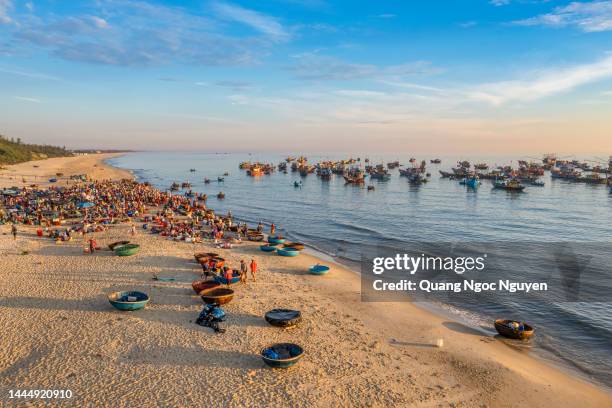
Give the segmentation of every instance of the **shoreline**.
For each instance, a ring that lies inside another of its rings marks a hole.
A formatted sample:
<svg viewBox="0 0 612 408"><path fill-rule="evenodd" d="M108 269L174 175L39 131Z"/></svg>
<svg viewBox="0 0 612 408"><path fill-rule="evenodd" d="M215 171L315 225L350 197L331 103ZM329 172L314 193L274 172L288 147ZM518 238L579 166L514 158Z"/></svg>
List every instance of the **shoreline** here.
<svg viewBox="0 0 612 408"><path fill-rule="evenodd" d="M570 370L570 376L575 378L585 383L601 389L605 392L612 395L612 386L608 386L590 377L588 373L557 356L550 350L542 349L538 352L534 352L530 357L548 366L561 372L563 370ZM453 311L451 306L442 303L426 302L414 302L407 300L406 303L408 303L416 308L442 319L449 319L458 324L464 326L466 330L475 330L479 332L484 336L495 336L497 333L491 324L490 330L482 327L472 328L471 323L468 318L462 318ZM351 272L361 280L361 273L356 267L356 261L335 256L324 251L316 248L305 242L306 250L302 252L308 254L317 260L327 264L332 263ZM141 182L149 181L133 174L134 179ZM244 223L245 219L240 219L239 214L235 217L240 221ZM117 167L120 170L128 171L132 174L130 170ZM107 163L109 166L114 167L112 164ZM509 348L514 347L510 345Z"/></svg>
<svg viewBox="0 0 612 408"><path fill-rule="evenodd" d="M19 256L7 235L0 235L4 280L11 284L1 293L5 299L0 303L2 327L9 327L0 387L9 388L11 379L48 385L61 374L47 370L70 371L71 364L83 364L85 374L72 376L76 388L89 386L94 392L109 392L110 397L154 398L155 388L163 391L168 403L210 402L202 391L193 395L191 377L209 386L211 366L228 377L229 386L238 378L237 401L225 394L224 404L271 404L292 401L297 406L328 405L337 397L345 405L366 401L376 406L395 404L424 405L460 403L471 405L514 406L525 402L538 406L602 406L612 401L605 389L568 374L502 342L409 303L361 303L359 274L336 262L329 276L317 277L304 272L309 265L319 262L319 258L306 252L294 260L261 253L257 244L245 243L232 250L218 250L210 245L168 241L140 230L135 240L143 246L142 254L123 260L104 254L86 257L77 242L59 245L37 238L26 228L27 234L17 242L31 249L32 255ZM237 299L226 307L230 319L227 334L216 335L193 324L202 303L192 292L189 283L200 274L192 260L194 251L220 251L234 265L240 257L256 257L262 268L257 280L237 289ZM266 369L256 355L261 346L273 340L304 342L308 353L301 364L283 373ZM146 287L153 295L152 305L140 313L122 314L110 309L102 294L129 287ZM285 306L300 307L307 318L302 327L281 332L261 323L264 310ZM132 379L139 371L133 371L132 362L154 380L141 381L139 389L111 381L114 374ZM31 358L37 339L51 337L40 366ZM101 243L127 236L127 225L118 225L104 235ZM152 273L181 276L177 285L151 282ZM58 322L54 329L23 326L34 318ZM42 277L51 275L53 286L46 281L33 289L29 284L31 272ZM167 375L175 390L153 379ZM444 339L444 348L431 347L438 338ZM94 355L93 365L83 361L87 354ZM56 344L54 337L65 335L68 340ZM219 384L222 391L232 392L227 384ZM120 170L115 177L122 178L130 172ZM80 396L90 403L95 396ZM308 397L296 390L313 392ZM67 352L68 366L61 359ZM190 378L180 377L185 370ZM37 263L48 262L43 269Z"/></svg>

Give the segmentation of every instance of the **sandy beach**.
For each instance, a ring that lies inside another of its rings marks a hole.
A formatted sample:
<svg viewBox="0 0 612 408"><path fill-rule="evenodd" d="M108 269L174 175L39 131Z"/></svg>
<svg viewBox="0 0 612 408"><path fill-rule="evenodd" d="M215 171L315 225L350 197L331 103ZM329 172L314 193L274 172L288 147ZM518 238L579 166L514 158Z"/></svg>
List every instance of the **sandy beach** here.
<svg viewBox="0 0 612 408"><path fill-rule="evenodd" d="M86 174L91 180L117 179L126 178L133 178L132 174L128 171L104 164L104 160L120 155L120 153L101 153L99 154L80 155L72 157L62 157L26 162L14 165L3 166L0 170L0 188L21 187L35 184L40 186L59 185L66 185L70 183L69 176ZM52 178L57 178L57 183L51 183L48 181ZM58 177L57 173L64 174Z"/></svg>
<svg viewBox="0 0 612 408"><path fill-rule="evenodd" d="M0 406L25 406L26 401L8 400L9 389L70 389L74 395L71 400L50 402L58 406L300 406L503 407L612 407L611 394L530 356L526 351L406 303L362 303L360 296L359 275L335 263L327 276L308 275L308 267L321 261L307 253L291 259L263 253L255 243L242 243L231 249L215 249L210 243L196 244L172 241L145 231L139 227L137 236L128 238L142 246L139 255L118 258L109 249L84 255L82 238L62 243L36 237L35 227L20 226L15 242L7 225L0 226L0 325L3 329L0 345ZM194 324L204 303L192 290L190 282L200 277L201 269L193 257L194 252L219 252L232 266L255 257L260 267L256 282L233 285L237 296L224 308L228 314L223 335ZM37 175L34 182L28 179L25 184L40 183L56 173L87 174L94 179L133 177L130 173L102 163L110 155L94 155L55 159L10 166L0 174L13 174L15 179L0 178L1 187L20 185L19 174ZM277 342L298 342L307 352L301 362L288 370L269 369L258 355L264 346ZM129 289L147 292L152 300L144 310L123 313L111 307L106 297L110 292ZM262 317L266 311L278 307L300 309L305 319L298 327L285 330L269 326ZM117 225L95 236L100 247L129 236L128 225ZM177 278L174 282L155 281L153 276ZM439 338L445 342L442 348L433 346ZM33 406L44 402L28 400Z"/></svg>

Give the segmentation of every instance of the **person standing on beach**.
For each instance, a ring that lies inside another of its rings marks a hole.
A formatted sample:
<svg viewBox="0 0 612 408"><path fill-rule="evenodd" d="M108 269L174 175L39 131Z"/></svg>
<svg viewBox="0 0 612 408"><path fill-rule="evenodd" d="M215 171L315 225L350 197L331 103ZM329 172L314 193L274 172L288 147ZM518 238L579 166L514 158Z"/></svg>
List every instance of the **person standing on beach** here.
<svg viewBox="0 0 612 408"><path fill-rule="evenodd" d="M11 229L11 234L13 235L13 239L16 240L17 232L17 227L15 223L13 223Z"/></svg>
<svg viewBox="0 0 612 408"><path fill-rule="evenodd" d="M274 223L272 223L270 227L270 235L273 236L275 235L276 227Z"/></svg>
<svg viewBox="0 0 612 408"><path fill-rule="evenodd" d="M90 254L94 254L96 247L96 243L94 239L92 238L90 239L89 240L89 246Z"/></svg>
<svg viewBox="0 0 612 408"><path fill-rule="evenodd" d="M240 263L240 271L241 283L246 283L247 279L247 273L248 271L246 262L243 260L241 260Z"/></svg>
<svg viewBox="0 0 612 408"><path fill-rule="evenodd" d="M136 227L133 223L131 226L131 235L133 238L136 234Z"/></svg>
<svg viewBox="0 0 612 408"><path fill-rule="evenodd" d="M250 264L251 273L254 283L256 280L257 264L254 258L253 257Z"/></svg>

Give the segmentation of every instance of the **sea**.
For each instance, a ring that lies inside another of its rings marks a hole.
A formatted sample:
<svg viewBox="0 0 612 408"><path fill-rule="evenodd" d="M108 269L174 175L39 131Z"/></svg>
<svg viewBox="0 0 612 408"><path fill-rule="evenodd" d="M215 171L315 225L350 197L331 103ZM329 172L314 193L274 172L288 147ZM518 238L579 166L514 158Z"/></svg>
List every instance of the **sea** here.
<svg viewBox="0 0 612 408"><path fill-rule="evenodd" d="M440 157L441 164L430 164L433 155L416 156L417 161L426 160L430 182L414 187L395 168L389 181L366 181L374 186L374 191L346 184L340 175L325 182L314 174L302 177L296 172L276 172L268 176L250 177L238 165L244 161L279 164L289 155L296 156L296 152L284 154L163 152L131 152L109 160L109 164L132 171L137 178L166 191L173 182L191 182L193 191L208 194L208 207L221 214L231 211L235 218L252 226L260 222L268 227L272 222L286 238L305 243L309 249L351 267L358 273L364 248L378 245L385 246L410 245L415 242L468 243L498 242L515 243L539 243L530 247L530 254L545 249L547 243L567 242L577 245L612 248L612 195L605 185L589 185L551 179L548 171L542 178L544 187L529 186L520 194L493 189L490 181L484 180L479 189L470 189L453 180L441 178L438 170L450 170L460 159L487 163L492 168L501 165L517 165L519 160L540 160L533 157ZM595 300L567 302L525 302L508 299L484 304L476 300L471 302L429 302L424 305L470 326L483 333L494 334L493 319L508 316L528 322L536 328L536 336L526 345L508 342L509 346L537 356L605 387L612 387L612 315L610 307L612 290ZM308 163L359 157L363 167L366 156L373 165L397 160L407 166L410 154L309 154ZM612 276L612 252L596 251L603 254L602 271L606 279ZM604 286L611 284L609 280L589 283ZM217 200L216 193L225 192L225 200ZM204 178L212 179L209 184L204 184Z"/></svg>

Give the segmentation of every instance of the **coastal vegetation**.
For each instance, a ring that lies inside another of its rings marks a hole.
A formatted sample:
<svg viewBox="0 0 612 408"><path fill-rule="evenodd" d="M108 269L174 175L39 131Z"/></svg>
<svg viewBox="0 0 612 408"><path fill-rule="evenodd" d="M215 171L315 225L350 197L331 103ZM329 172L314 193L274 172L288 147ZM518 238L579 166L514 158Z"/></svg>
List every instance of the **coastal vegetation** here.
<svg viewBox="0 0 612 408"><path fill-rule="evenodd" d="M10 139L0 134L0 165L4 165L15 164L32 160L39 160L54 157L64 157L74 155L64 147L48 145L26 144L22 142L20 138L14 139Z"/></svg>

